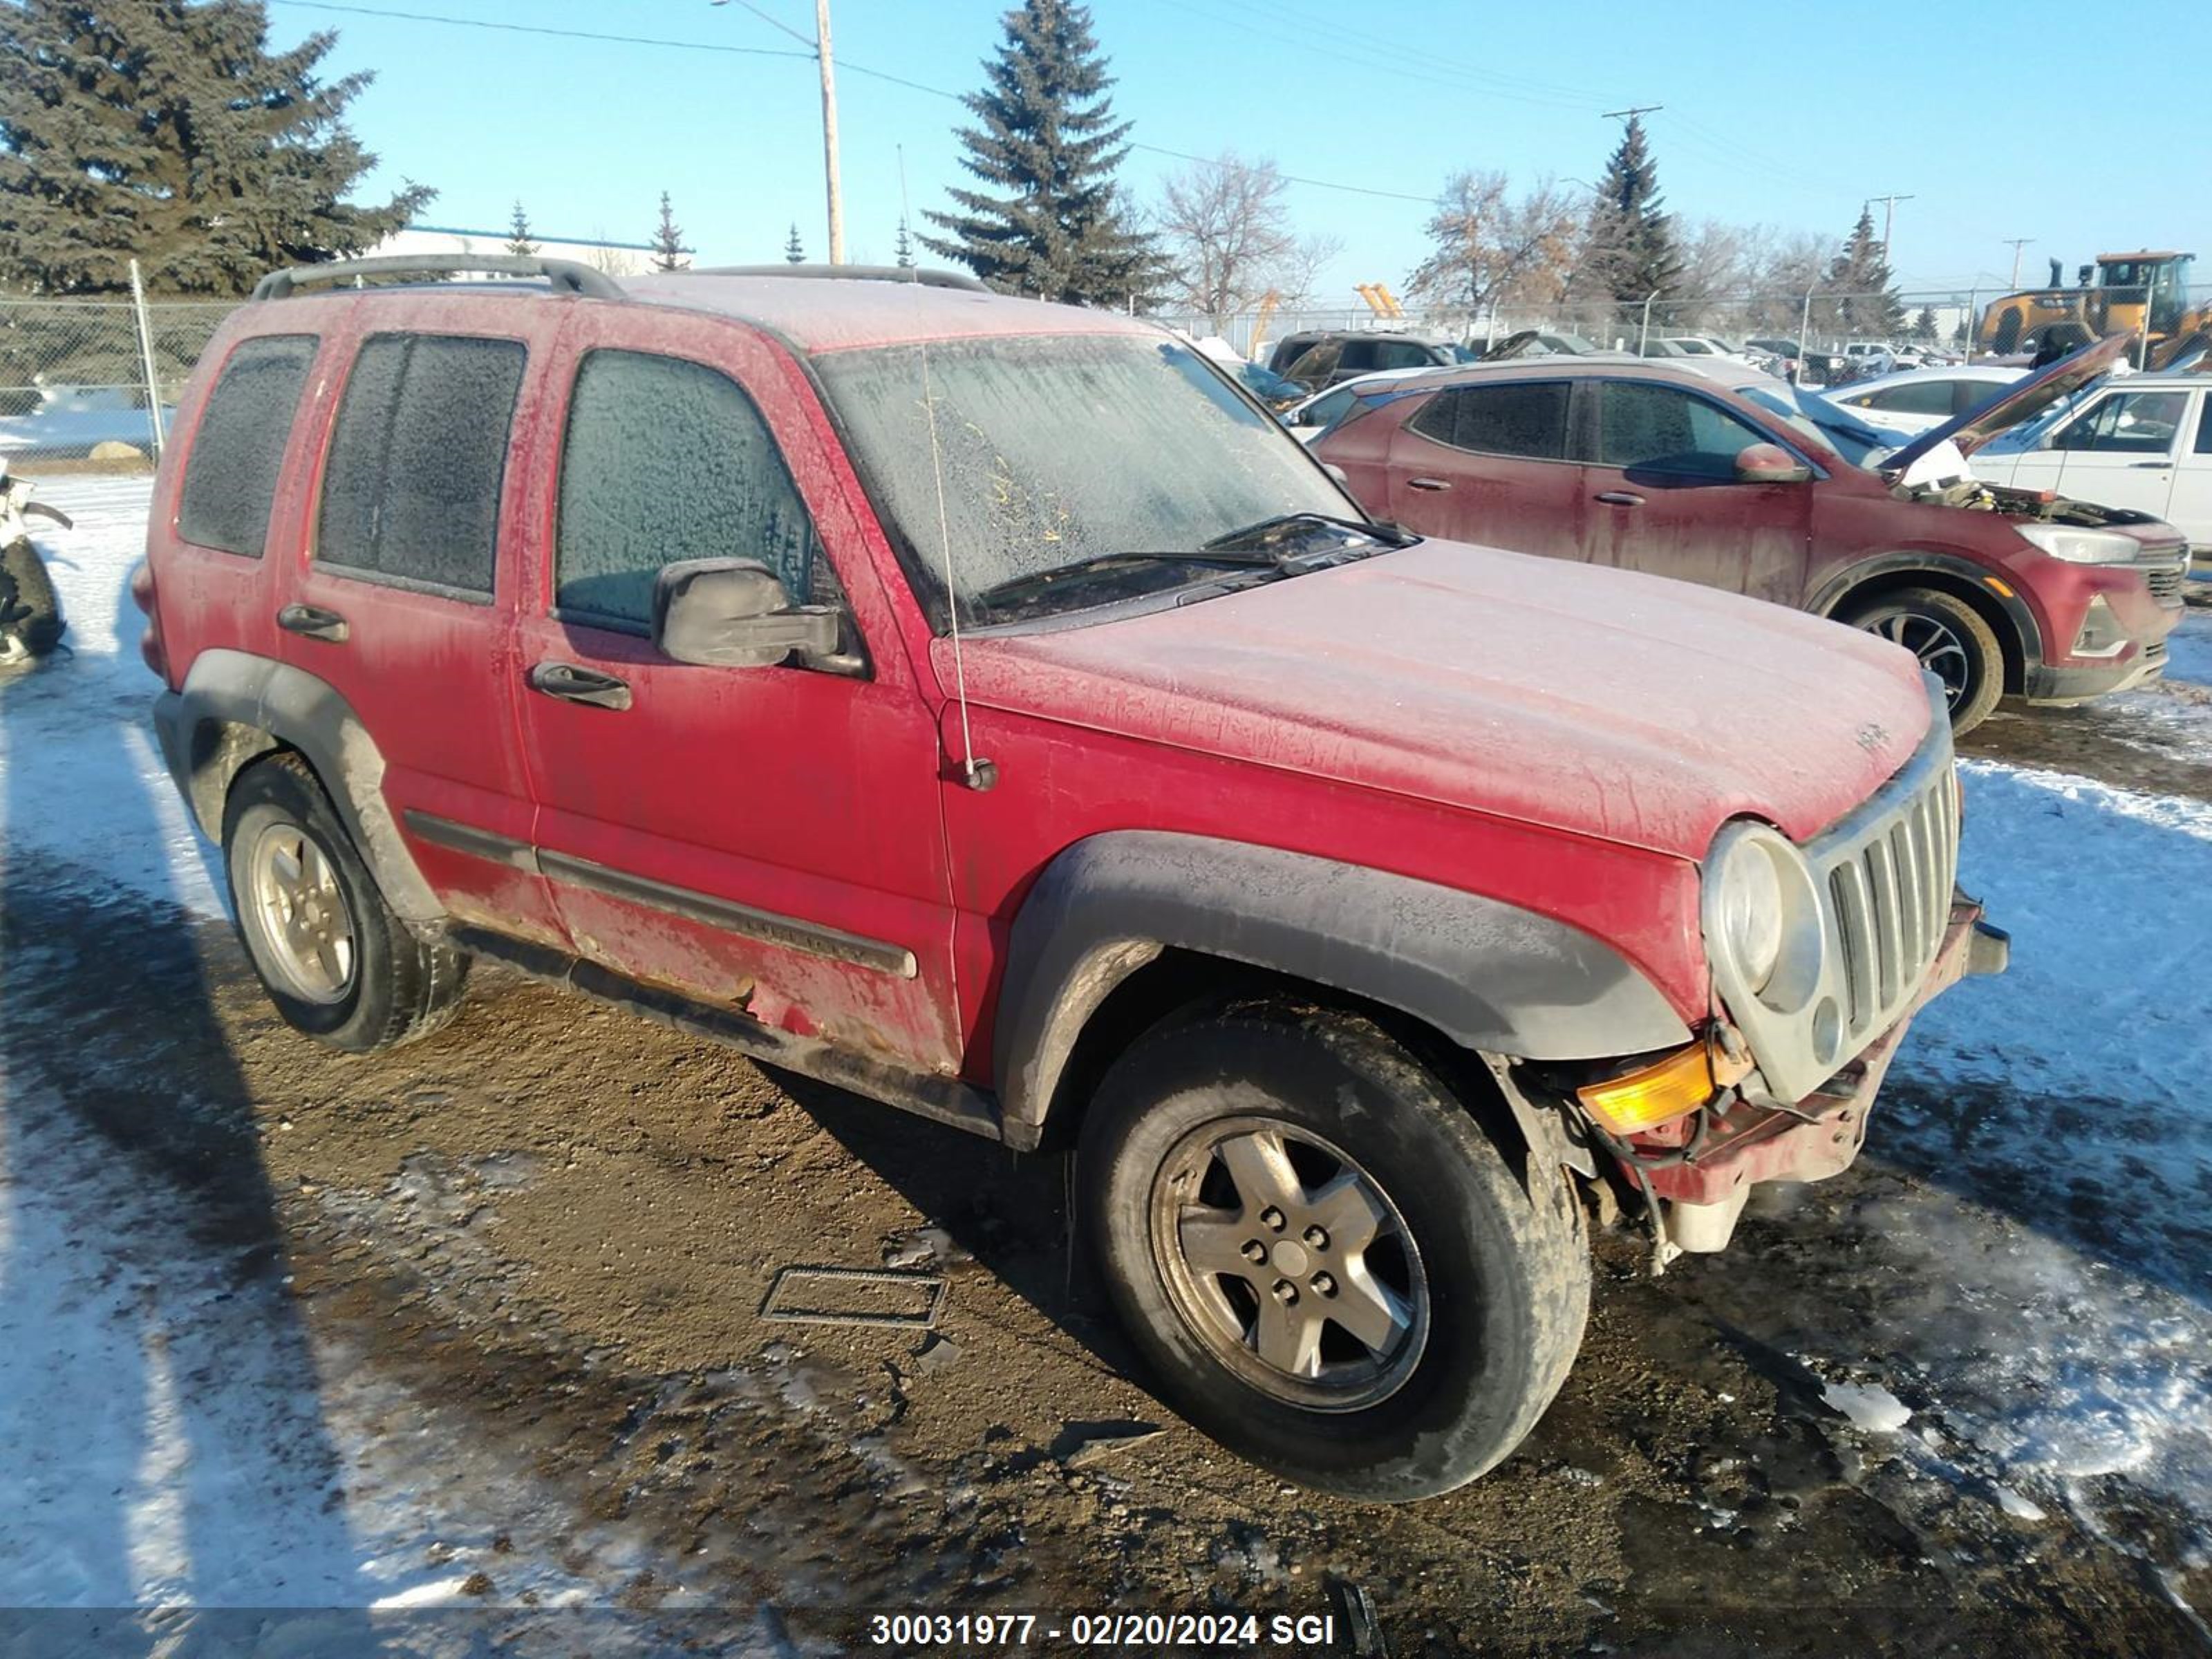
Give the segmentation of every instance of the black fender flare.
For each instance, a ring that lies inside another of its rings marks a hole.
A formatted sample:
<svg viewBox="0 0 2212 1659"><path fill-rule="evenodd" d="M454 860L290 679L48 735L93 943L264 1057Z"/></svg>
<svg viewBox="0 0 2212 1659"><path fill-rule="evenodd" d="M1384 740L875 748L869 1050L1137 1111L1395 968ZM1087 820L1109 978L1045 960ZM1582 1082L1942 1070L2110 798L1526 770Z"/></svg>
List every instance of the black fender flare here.
<svg viewBox="0 0 2212 1659"><path fill-rule="evenodd" d="M428 927L444 921L447 913L417 866L381 790L386 761L362 722L335 688L304 669L234 649L211 649L198 654L181 689L156 697L155 724L166 763L202 831L220 844L226 796L237 773L260 755L282 745L298 750L314 770L394 913L416 927Z"/></svg>
<svg viewBox="0 0 2212 1659"><path fill-rule="evenodd" d="M1852 595L1870 580L1920 571L1935 572L1958 580L1996 603L2014 630L2024 670L2031 671L2045 660L2041 629L2028 605L2016 592L2002 592L1990 585L1987 568L1958 555L1925 549L1883 553L1859 561L1828 579L1805 607L1815 615L1832 618Z"/></svg>
<svg viewBox="0 0 2212 1659"><path fill-rule="evenodd" d="M1009 1139L1039 1135L1085 1024L1122 981L1170 948L1226 959L1356 995L1422 1020L1464 1048L1486 1054L1559 1061L1607 1058L1679 1047L1691 1036L1686 1024L1648 978L1607 945L1579 929L1497 899L1340 860L1185 834L1135 830L1099 833L1054 857L1027 896L1013 923L994 1038L994 1077Z"/></svg>

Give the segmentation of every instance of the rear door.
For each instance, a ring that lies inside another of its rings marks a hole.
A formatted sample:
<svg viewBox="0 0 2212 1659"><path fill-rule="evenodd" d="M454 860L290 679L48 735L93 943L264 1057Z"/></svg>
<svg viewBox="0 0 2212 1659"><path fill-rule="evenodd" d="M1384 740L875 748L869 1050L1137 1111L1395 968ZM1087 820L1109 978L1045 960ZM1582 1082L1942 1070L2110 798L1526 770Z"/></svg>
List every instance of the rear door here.
<svg viewBox="0 0 2212 1659"><path fill-rule="evenodd" d="M667 307L636 306L580 317L562 372L565 414L545 440L557 447L557 499L541 520L514 671L523 747L539 805L538 854L575 951L628 976L748 1012L769 1025L832 1038L918 1069L951 1073L959 1058L950 966L952 916L939 791L940 752L935 709L921 695L863 542L873 523L795 365L757 335ZM759 559L781 577L790 600L843 611L848 665L733 668L682 665L660 655L651 641L651 593L664 564L708 558Z"/></svg>
<svg viewBox="0 0 2212 1659"><path fill-rule="evenodd" d="M1591 463L1583 473L1588 499L1583 539L1583 556L1591 562L1683 580L1793 605L1805 598L1814 485L1810 483L1744 483L1735 478L1735 458L1747 446L1783 441L1692 388L1663 381L1606 379L1588 386L1595 402L1585 430Z"/></svg>
<svg viewBox="0 0 2212 1659"><path fill-rule="evenodd" d="M2201 553L2212 553L2212 397L2201 389L2194 393L2197 407L2191 422L2191 441L2179 456L2166 517L2185 535L2193 549Z"/></svg>
<svg viewBox="0 0 2212 1659"><path fill-rule="evenodd" d="M365 726L383 756L382 790L428 883L461 919L549 943L561 937L544 883L507 853L528 844L535 811L514 738L513 560L501 557L525 533L507 460L515 416L552 340L558 307L541 301L499 309L514 327L469 328L487 306L453 301L436 331L368 331L347 365L319 469L304 556L277 617L283 659L335 687Z"/></svg>
<svg viewBox="0 0 2212 1659"><path fill-rule="evenodd" d="M1556 558L1581 557L1582 468L1567 455L1571 382L1562 380L1508 380L1496 384L1447 387L1429 398L1390 434L1383 514L1425 534Z"/></svg>

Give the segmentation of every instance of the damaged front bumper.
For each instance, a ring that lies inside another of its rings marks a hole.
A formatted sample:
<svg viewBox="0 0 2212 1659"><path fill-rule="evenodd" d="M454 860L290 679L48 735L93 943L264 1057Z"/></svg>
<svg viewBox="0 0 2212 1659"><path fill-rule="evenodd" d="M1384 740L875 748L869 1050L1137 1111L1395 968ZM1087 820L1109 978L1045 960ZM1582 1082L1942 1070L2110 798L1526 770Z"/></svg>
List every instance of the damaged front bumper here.
<svg viewBox="0 0 2212 1659"><path fill-rule="evenodd" d="M1917 995L1900 1017L1817 1091L1787 1109L1763 1109L1737 1097L1636 1137L1629 1147L1638 1176L1650 1195L1664 1204L1662 1244L1681 1251L1706 1252L1725 1248L1752 1186L1763 1182L1813 1182L1833 1176L1853 1163L1863 1142L1869 1114L1892 1060L1920 1007L1966 976L2003 972L2009 963L2008 935L1984 921L1980 903L1954 896L1944 939Z"/></svg>

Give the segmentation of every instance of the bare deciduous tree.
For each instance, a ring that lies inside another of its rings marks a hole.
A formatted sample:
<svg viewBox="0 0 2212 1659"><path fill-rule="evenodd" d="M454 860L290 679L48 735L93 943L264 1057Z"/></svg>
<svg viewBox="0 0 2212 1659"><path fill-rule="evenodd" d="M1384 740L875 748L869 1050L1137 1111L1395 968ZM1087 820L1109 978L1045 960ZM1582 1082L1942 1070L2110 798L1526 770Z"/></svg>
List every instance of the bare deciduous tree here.
<svg viewBox="0 0 2212 1659"><path fill-rule="evenodd" d="M1300 235L1280 259L1272 286L1278 295L1278 308L1291 313L1308 307L1317 299L1319 273L1344 252L1345 244L1341 238L1332 234L1315 233Z"/></svg>
<svg viewBox="0 0 2212 1659"><path fill-rule="evenodd" d="M1433 251L1407 277L1408 292L1434 307L1474 318L1494 303L1549 304L1558 300L1572 265L1579 218L1577 208L1547 177L1516 200L1504 173L1467 169L1449 178L1426 227Z"/></svg>
<svg viewBox="0 0 2212 1659"><path fill-rule="evenodd" d="M1230 317L1251 308L1271 287L1280 291L1289 273L1302 268L1309 287L1314 265L1298 266L1299 246L1288 222L1285 183L1271 159L1246 163L1231 150L1212 161L1195 164L1167 181L1156 225L1174 274L1174 296L1182 307L1206 314L1216 332L1225 332Z"/></svg>

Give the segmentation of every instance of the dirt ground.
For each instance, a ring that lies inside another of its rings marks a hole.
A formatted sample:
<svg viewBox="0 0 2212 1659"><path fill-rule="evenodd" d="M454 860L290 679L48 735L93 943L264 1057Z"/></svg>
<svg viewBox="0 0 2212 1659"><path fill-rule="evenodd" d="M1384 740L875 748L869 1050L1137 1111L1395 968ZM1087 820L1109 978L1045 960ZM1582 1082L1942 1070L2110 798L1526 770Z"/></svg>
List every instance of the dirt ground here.
<svg viewBox="0 0 2212 1659"><path fill-rule="evenodd" d="M1378 1614L1382 1640L1333 1650L1411 1655L2181 1654L2209 1650L2142 1559L2167 1518L2141 1515L2136 1540L2014 1519L1972 1475L1875 1443L1822 1402L1818 1381L1743 1316L1747 1285L1818 1300L1825 1256L1851 1246L1853 1214L1915 1178L1871 1163L1800 1200L1786 1226L1749 1218L1735 1250L1649 1279L1638 1235L1602 1237L1589 1341L1565 1392L1530 1442L1500 1471L1448 1498L1398 1510L1351 1505L1287 1487L1216 1449L1149 1396L1066 1239L1062 1162L1022 1158L498 971L479 973L459 1020L425 1043L368 1060L333 1055L291 1034L264 1002L230 936L47 866L10 869L0 917L0 1046L13 1081L47 1085L137 1173L188 1195L209 1246L234 1253L241 1279L286 1274L307 1326L560 1492L578 1518L620 1519L683 1568L681 1584L641 1571L623 1604L683 1652L720 1651L724 1630L763 1620L802 1651L864 1647L857 1611L1326 1610L1363 1591ZM782 1267L893 1265L941 1272L948 1289L935 1332L764 1322L762 1301ZM2198 1607L2212 1601L2212 1573L2179 1585Z"/></svg>

